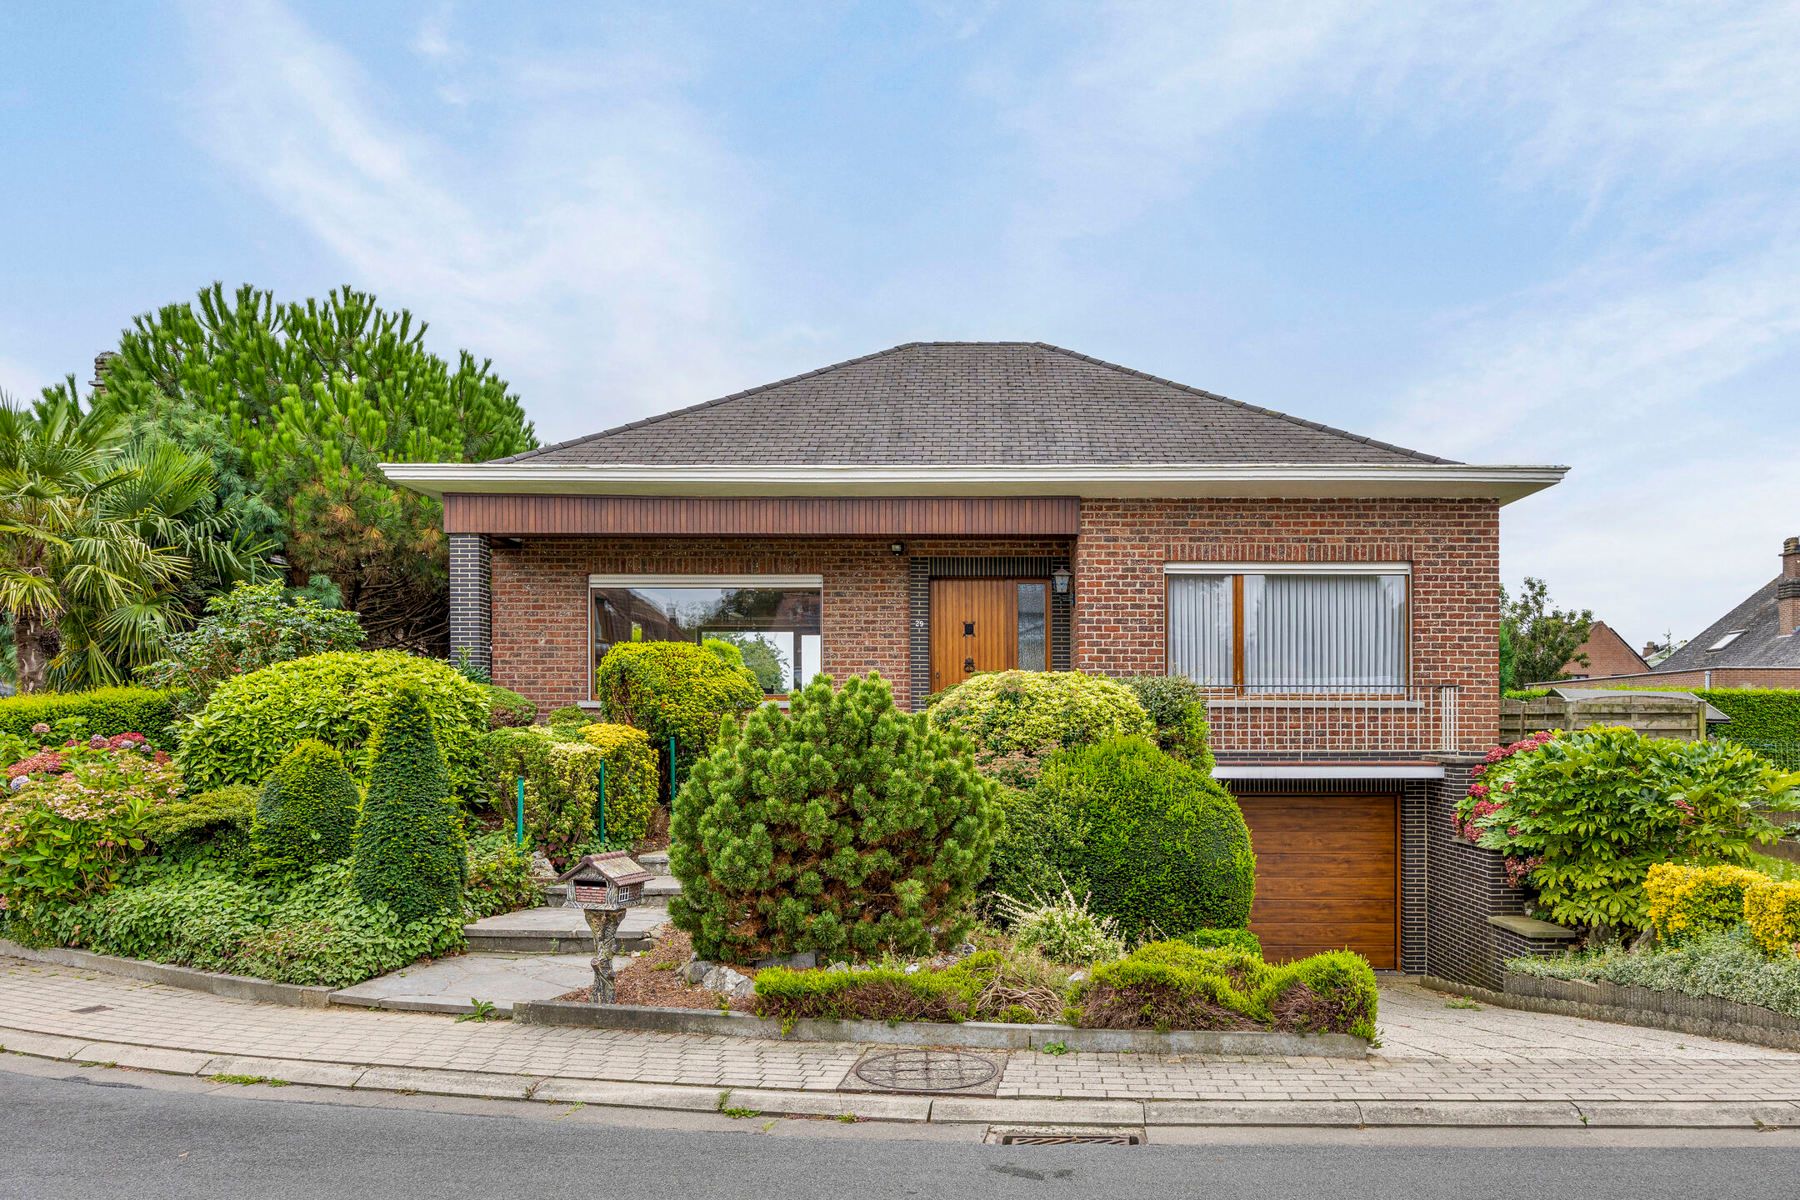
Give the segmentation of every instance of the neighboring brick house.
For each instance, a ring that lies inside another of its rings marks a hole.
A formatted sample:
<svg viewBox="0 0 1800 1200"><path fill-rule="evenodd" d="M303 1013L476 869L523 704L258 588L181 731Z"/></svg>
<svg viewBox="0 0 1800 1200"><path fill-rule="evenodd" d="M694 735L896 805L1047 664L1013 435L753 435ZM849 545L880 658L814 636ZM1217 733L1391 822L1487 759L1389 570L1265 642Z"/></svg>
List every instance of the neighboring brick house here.
<svg viewBox="0 0 1800 1200"><path fill-rule="evenodd" d="M617 639L724 636L752 649L772 696L822 670L838 677L879 670L906 707L978 671L1013 667L1190 676L1207 687L1219 773L1241 797L1260 858L1255 928L1276 953L1350 944L1380 966L1427 970L1425 808L1445 809L1466 785L1466 762L1496 740L1499 508L1557 482L1563 467L1469 466L1347 433L1038 343L915 343L493 463L390 465L391 478L442 499L451 547L452 645L543 708L591 701L594 663Z"/></svg>
<svg viewBox="0 0 1800 1200"><path fill-rule="evenodd" d="M1588 637L1563 668L1563 677L1572 681L1649 671L1649 664L1621 636L1603 621L1593 621Z"/></svg>
<svg viewBox="0 0 1800 1200"><path fill-rule="evenodd" d="M1590 680L1660 688L1800 688L1800 537L1787 537L1781 548L1779 573L1727 613L1653 667L1591 674Z"/></svg>

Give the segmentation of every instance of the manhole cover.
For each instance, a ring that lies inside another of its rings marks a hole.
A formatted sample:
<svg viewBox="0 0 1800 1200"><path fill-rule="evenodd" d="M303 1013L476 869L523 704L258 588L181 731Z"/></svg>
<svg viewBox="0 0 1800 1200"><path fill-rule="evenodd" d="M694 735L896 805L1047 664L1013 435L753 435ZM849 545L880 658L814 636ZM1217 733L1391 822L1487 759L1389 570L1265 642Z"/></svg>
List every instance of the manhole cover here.
<svg viewBox="0 0 1800 1200"><path fill-rule="evenodd" d="M905 1092L950 1092L970 1090L994 1082L1000 1072L997 1064L980 1056L953 1051L908 1049L875 1053L866 1057L853 1068L853 1075L875 1089Z"/></svg>

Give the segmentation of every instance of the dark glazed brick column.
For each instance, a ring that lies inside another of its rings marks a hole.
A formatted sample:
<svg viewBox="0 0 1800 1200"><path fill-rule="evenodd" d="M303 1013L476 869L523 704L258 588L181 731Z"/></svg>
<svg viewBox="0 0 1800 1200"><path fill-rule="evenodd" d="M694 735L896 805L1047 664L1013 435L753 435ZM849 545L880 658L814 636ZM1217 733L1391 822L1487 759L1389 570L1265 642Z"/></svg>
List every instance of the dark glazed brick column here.
<svg viewBox="0 0 1800 1200"><path fill-rule="evenodd" d="M923 711L930 687L930 560L922 557L911 557L907 563L908 630L910 689L910 708L914 711Z"/></svg>
<svg viewBox="0 0 1800 1200"><path fill-rule="evenodd" d="M1400 968L1407 973L1421 974L1426 973L1428 912L1427 901L1427 826L1430 788L1436 782L1428 780L1407 780L1403 782L1399 803L1402 906L1401 910Z"/></svg>
<svg viewBox="0 0 1800 1200"><path fill-rule="evenodd" d="M1466 795L1472 778L1471 768L1484 760L1473 755L1444 759L1445 779L1433 781L1425 808L1427 860L1427 922L1426 973L1452 981L1497 990L1501 989L1501 964L1509 949L1500 944L1500 931L1487 922L1490 916L1524 914L1525 892L1506 883L1502 854L1475 845L1455 835L1454 820L1457 803Z"/></svg>
<svg viewBox="0 0 1800 1200"><path fill-rule="evenodd" d="M465 652L471 664L488 673L492 672L491 556L487 537L475 534L450 534L449 539L449 613L451 654L453 661Z"/></svg>

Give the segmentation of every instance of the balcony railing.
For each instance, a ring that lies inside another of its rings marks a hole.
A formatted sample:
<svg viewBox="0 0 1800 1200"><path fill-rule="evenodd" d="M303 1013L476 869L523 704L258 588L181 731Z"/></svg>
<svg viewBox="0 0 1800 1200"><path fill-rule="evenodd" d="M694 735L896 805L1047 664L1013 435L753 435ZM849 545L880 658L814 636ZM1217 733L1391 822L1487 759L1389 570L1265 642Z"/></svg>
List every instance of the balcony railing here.
<svg viewBox="0 0 1800 1200"><path fill-rule="evenodd" d="M1303 759L1392 758L1456 751L1458 744L1458 685L1367 686L1319 685L1259 685L1251 687L1207 689L1211 747L1220 757Z"/></svg>

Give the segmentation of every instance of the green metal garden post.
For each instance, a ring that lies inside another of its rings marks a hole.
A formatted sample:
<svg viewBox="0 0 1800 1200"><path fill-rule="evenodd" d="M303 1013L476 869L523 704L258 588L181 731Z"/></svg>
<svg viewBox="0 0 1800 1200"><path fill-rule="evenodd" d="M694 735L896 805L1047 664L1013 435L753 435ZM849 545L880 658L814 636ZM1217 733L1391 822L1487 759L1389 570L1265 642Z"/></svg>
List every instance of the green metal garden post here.
<svg viewBox="0 0 1800 1200"><path fill-rule="evenodd" d="M598 819L598 831L600 843L604 846L606 842L606 764L603 759L599 766L599 783L597 815Z"/></svg>
<svg viewBox="0 0 1800 1200"><path fill-rule="evenodd" d="M669 800L672 807L677 789L676 744L676 737L672 734L669 739Z"/></svg>
<svg viewBox="0 0 1800 1200"><path fill-rule="evenodd" d="M525 830L525 780L520 776L516 781L516 814L515 818L516 838L516 844L523 845L526 839Z"/></svg>

